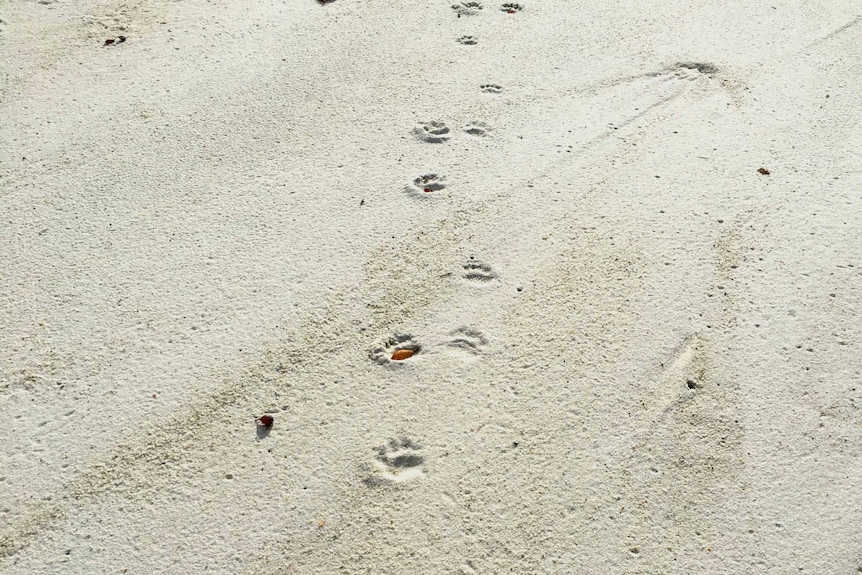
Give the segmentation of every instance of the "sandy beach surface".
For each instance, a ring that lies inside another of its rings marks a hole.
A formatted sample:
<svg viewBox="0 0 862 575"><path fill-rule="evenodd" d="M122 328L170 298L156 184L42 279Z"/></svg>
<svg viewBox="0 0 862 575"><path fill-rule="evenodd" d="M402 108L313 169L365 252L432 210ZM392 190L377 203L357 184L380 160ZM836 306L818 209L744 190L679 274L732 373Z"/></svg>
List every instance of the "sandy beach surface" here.
<svg viewBox="0 0 862 575"><path fill-rule="evenodd" d="M259 0L6 0L0 10L0 574L256 574L859 574L862 567L862 11L857 1L478 1Z"/></svg>

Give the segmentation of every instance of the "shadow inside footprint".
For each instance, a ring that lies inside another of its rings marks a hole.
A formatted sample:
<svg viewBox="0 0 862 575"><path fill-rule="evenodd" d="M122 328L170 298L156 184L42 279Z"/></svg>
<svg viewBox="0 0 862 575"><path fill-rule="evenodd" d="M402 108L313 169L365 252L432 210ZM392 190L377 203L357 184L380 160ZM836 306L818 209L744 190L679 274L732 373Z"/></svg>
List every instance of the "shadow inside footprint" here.
<svg viewBox="0 0 862 575"><path fill-rule="evenodd" d="M451 6L458 16L472 16L476 15L481 11L483 7L481 3L474 1L465 1Z"/></svg>
<svg viewBox="0 0 862 575"><path fill-rule="evenodd" d="M432 173L419 176L413 179L410 185L407 186L408 191L415 194L424 195L433 195L434 192L438 192L443 190L447 187L444 182L445 176L440 175L433 173Z"/></svg>
<svg viewBox="0 0 862 575"><path fill-rule="evenodd" d="M462 277L466 280L479 283L487 283L497 278L497 274L494 272L492 267L482 262L472 260L472 257L471 260L464 264Z"/></svg>
<svg viewBox="0 0 862 575"><path fill-rule="evenodd" d="M716 74L719 70L715 65L709 63L687 62L681 62L676 65L679 67L697 71L703 74L710 75Z"/></svg>
<svg viewBox="0 0 862 575"><path fill-rule="evenodd" d="M472 122L464 126L464 130L467 134L478 137L484 137L490 129L486 125L480 122Z"/></svg>

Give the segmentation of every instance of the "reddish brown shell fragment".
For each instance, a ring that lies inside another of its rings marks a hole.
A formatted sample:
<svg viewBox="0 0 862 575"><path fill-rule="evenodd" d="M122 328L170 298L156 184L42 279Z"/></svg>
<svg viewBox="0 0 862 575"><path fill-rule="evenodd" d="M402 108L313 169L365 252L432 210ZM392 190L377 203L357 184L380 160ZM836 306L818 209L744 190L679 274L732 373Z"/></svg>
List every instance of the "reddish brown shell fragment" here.
<svg viewBox="0 0 862 575"><path fill-rule="evenodd" d="M762 167L757 170L759 174L764 175L769 175L770 173L771 172L767 169L763 167Z"/></svg>
<svg viewBox="0 0 862 575"><path fill-rule="evenodd" d="M274 422L274 418L270 415L263 415L257 420L258 424L264 427L268 428L272 426Z"/></svg>
<svg viewBox="0 0 862 575"><path fill-rule="evenodd" d="M400 361L405 360L413 356L415 352L409 349L399 349L394 352L391 357L391 360L396 361Z"/></svg>

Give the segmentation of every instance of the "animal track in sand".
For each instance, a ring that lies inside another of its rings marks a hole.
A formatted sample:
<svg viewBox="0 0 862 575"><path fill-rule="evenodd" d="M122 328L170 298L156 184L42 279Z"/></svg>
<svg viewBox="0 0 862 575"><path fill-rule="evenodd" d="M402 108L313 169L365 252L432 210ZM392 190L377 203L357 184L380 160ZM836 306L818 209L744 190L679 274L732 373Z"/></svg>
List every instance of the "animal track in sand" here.
<svg viewBox="0 0 862 575"><path fill-rule="evenodd" d="M446 184L444 183L445 177L434 173L430 173L414 178L408 187L408 191L425 195L429 195L441 191L446 188Z"/></svg>
<svg viewBox="0 0 862 575"><path fill-rule="evenodd" d="M478 41L475 36L467 35L463 35L457 39L457 42L463 45L476 45Z"/></svg>
<svg viewBox="0 0 862 575"><path fill-rule="evenodd" d="M421 446L405 436L391 440L376 450L376 455L371 464L371 471L364 481L365 485L372 486L382 485L388 483L398 483L417 479L423 475L425 459Z"/></svg>
<svg viewBox="0 0 862 575"><path fill-rule="evenodd" d="M712 64L708 63L690 62L679 62L658 72L647 74L644 76L663 78L667 80L680 80L693 81L703 77L711 77L718 73L718 68Z"/></svg>
<svg viewBox="0 0 862 575"><path fill-rule="evenodd" d="M483 353L483 348L487 345L488 341L482 332L466 327L462 327L453 331L449 334L451 338L445 343L448 347L474 355L478 355Z"/></svg>
<svg viewBox="0 0 862 575"><path fill-rule="evenodd" d="M467 1L452 5L452 9L457 13L459 17L463 15L466 16L471 16L479 14L483 7L481 3L474 1Z"/></svg>
<svg viewBox="0 0 862 575"><path fill-rule="evenodd" d="M501 10L510 14L514 14L523 10L523 6L517 3L505 3L501 5Z"/></svg>
<svg viewBox="0 0 862 575"><path fill-rule="evenodd" d="M498 277L497 275L490 266L481 262L475 261L472 258L462 266L464 271L462 276L464 279L474 283L483 284L489 283Z"/></svg>
<svg viewBox="0 0 862 575"><path fill-rule="evenodd" d="M481 122L471 122L464 126L463 130L468 134L473 136L480 137L484 137L490 129L487 125Z"/></svg>
<svg viewBox="0 0 862 575"><path fill-rule="evenodd" d="M502 86L495 84L483 84L479 86L484 93L498 94L502 93L503 89Z"/></svg>
<svg viewBox="0 0 862 575"><path fill-rule="evenodd" d="M450 138L449 129L443 122L436 121L422 122L414 128L413 132L418 140L428 143L441 143L446 142Z"/></svg>
<svg viewBox="0 0 862 575"><path fill-rule="evenodd" d="M411 358L416 356L422 349L420 345L408 334L398 334L389 338L381 345L371 350L369 357L375 362L381 365L391 365L404 363Z"/></svg>
<svg viewBox="0 0 862 575"><path fill-rule="evenodd" d="M655 404L656 415L665 414L692 400L695 394L699 392L704 387L706 379L705 349L705 342L699 335L695 334L687 338L683 343L666 362L662 364L663 368Z"/></svg>
<svg viewBox="0 0 862 575"><path fill-rule="evenodd" d="M710 75L714 75L719 71L717 67L709 63L687 62L677 62L678 72L684 70L695 71L701 74Z"/></svg>

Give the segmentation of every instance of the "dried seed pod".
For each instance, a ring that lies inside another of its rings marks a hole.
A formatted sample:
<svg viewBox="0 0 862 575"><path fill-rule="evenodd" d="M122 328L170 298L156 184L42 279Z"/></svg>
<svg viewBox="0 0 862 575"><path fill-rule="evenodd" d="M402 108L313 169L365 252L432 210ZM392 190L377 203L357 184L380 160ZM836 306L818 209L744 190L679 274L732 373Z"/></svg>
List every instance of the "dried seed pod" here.
<svg viewBox="0 0 862 575"><path fill-rule="evenodd" d="M400 361L405 360L413 356L415 352L409 349L399 349L394 352L391 357L391 360Z"/></svg>
<svg viewBox="0 0 862 575"><path fill-rule="evenodd" d="M274 418L270 415L267 414L260 417L257 421L260 425L268 428L272 426L274 422Z"/></svg>

